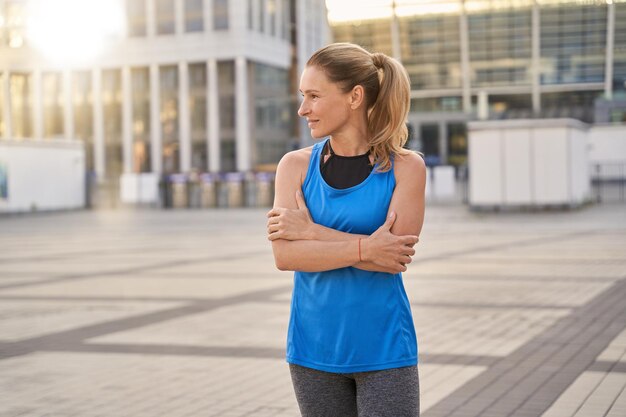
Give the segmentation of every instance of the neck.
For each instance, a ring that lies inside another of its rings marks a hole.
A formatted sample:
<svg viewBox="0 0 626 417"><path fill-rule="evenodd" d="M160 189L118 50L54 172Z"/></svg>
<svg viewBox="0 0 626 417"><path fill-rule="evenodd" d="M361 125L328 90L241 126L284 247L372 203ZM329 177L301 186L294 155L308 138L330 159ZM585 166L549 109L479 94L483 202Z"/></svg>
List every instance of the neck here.
<svg viewBox="0 0 626 417"><path fill-rule="evenodd" d="M368 138L367 125L366 118L364 123L350 123L341 132L335 132L330 135L330 143L335 153L340 156L355 156L367 153L370 149Z"/></svg>

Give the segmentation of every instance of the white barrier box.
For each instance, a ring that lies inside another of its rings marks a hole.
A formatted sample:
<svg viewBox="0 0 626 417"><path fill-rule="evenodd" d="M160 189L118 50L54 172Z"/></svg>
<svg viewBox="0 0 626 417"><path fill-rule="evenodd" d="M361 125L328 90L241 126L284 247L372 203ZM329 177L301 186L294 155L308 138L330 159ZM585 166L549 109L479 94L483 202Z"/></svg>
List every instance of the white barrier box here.
<svg viewBox="0 0 626 417"><path fill-rule="evenodd" d="M469 138L468 157L470 173L470 185L469 201L471 206L576 206L585 202L589 197L590 192L589 159L587 148L587 135L588 125L573 119L536 119L532 120L509 120L468 123Z"/></svg>
<svg viewBox="0 0 626 417"><path fill-rule="evenodd" d="M442 165L433 167L433 176L432 180L433 190L432 194L434 198L439 200L452 198L456 196L455 185L455 170L453 166L446 166Z"/></svg>
<svg viewBox="0 0 626 417"><path fill-rule="evenodd" d="M122 175L120 179L120 199L122 203L129 204L143 203L147 204L158 203L159 191L158 187L159 181L158 175L154 173L128 173Z"/></svg>
<svg viewBox="0 0 626 417"><path fill-rule="evenodd" d="M29 211L73 209L85 207L85 153L83 143L78 141L55 139L53 140L6 140L0 141L0 212L25 212Z"/></svg>

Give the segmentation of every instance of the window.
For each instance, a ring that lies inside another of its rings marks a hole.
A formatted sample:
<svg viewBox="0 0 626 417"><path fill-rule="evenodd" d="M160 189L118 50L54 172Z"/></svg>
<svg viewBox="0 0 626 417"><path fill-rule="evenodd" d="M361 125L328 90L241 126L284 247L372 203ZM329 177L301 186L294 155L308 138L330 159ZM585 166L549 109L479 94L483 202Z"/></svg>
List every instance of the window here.
<svg viewBox="0 0 626 417"><path fill-rule="evenodd" d="M44 129L43 134L45 138L61 137L64 133L64 122L63 118L64 112L61 73L44 73L42 78L43 88L43 105Z"/></svg>
<svg viewBox="0 0 626 417"><path fill-rule="evenodd" d="M214 26L214 30L229 30L229 21L228 0L213 0L213 12Z"/></svg>
<svg viewBox="0 0 626 417"><path fill-rule="evenodd" d="M541 41L541 84L547 84L578 83L583 82L603 82L604 78L607 8L594 5L565 4L561 5L541 7ZM616 34L620 24L616 12ZM619 51L617 40L616 35L616 52Z"/></svg>
<svg viewBox="0 0 626 417"><path fill-rule="evenodd" d="M276 0L267 0L267 10L269 21L269 34L273 37L276 33Z"/></svg>
<svg viewBox="0 0 626 417"><path fill-rule="evenodd" d="M138 173L151 171L150 157L151 153L150 138L150 81L148 68L133 68L131 72L132 119L132 160L133 172Z"/></svg>
<svg viewBox="0 0 626 417"><path fill-rule="evenodd" d="M146 6L146 0L127 0L126 6L127 10L127 15L128 35L131 37L139 37L146 36L146 13L147 15Z"/></svg>
<svg viewBox="0 0 626 417"><path fill-rule="evenodd" d="M86 171L93 171L94 167L93 146L93 117L92 84L91 73L87 71L80 71L72 74L72 98L74 117L74 133L76 138L81 140L85 143L86 161Z"/></svg>
<svg viewBox="0 0 626 417"><path fill-rule="evenodd" d="M235 69L234 60L217 62L218 75L219 117L220 124L219 128L220 134L220 140L221 158L220 164L222 171L232 171L236 169L236 155L235 136L236 112L235 83Z"/></svg>
<svg viewBox="0 0 626 417"><path fill-rule="evenodd" d="M248 0L247 3L247 9L248 29L250 30L254 30L254 4L255 0Z"/></svg>
<svg viewBox="0 0 626 417"><path fill-rule="evenodd" d="M157 34L175 34L175 9L174 0L155 0L156 30Z"/></svg>
<svg viewBox="0 0 626 417"><path fill-rule="evenodd" d="M204 30L203 9L203 0L184 0L185 24L185 32L200 32Z"/></svg>
<svg viewBox="0 0 626 417"><path fill-rule="evenodd" d="M206 89L207 85L206 68L206 63L199 63L189 65L189 96L191 124L192 158L191 162L192 168L199 170L204 170L207 166L207 102Z"/></svg>
<svg viewBox="0 0 626 417"><path fill-rule="evenodd" d="M10 73L10 95L12 134L13 138L28 138L32 136L32 75L24 73Z"/></svg>
<svg viewBox="0 0 626 417"><path fill-rule="evenodd" d="M109 180L118 181L123 169L122 164L122 146L121 142L122 122L122 103L121 80L121 71L118 69L106 70L102 72L102 96L104 111L104 131L105 153L105 172Z"/></svg>
<svg viewBox="0 0 626 417"><path fill-rule="evenodd" d="M6 135L6 124L4 118L4 74L0 72L0 140L4 138Z"/></svg>
<svg viewBox="0 0 626 417"><path fill-rule="evenodd" d="M163 173L172 173L179 172L180 167L179 160L179 144L178 97L178 66L165 66L160 68L160 94L161 100L160 116L162 136L163 152L162 156L163 160Z"/></svg>

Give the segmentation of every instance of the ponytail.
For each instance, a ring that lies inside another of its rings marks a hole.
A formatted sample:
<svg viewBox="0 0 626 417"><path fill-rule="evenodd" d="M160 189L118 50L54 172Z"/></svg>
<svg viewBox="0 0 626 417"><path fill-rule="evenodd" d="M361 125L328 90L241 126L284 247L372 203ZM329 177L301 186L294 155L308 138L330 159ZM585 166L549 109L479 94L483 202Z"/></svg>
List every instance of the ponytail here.
<svg viewBox="0 0 626 417"><path fill-rule="evenodd" d="M406 121L410 106L410 82L406 71L398 61L381 53L373 53L372 58L373 64L378 70L378 76L380 87L377 97L368 114L368 128L370 136L371 151L382 172L391 169L391 155L404 155L411 152L403 148L408 138L408 132Z"/></svg>
<svg viewBox="0 0 626 417"><path fill-rule="evenodd" d="M370 151L379 172L389 171L392 167L391 159L395 155L405 155L411 152L403 148L408 136L406 121L410 105L410 82L406 71L398 61L382 53L371 54L359 46L348 43L334 43L315 52L307 62L306 66L317 66L323 70L330 81L338 84L343 92L349 92L357 85L364 87L368 118L368 130Z"/></svg>

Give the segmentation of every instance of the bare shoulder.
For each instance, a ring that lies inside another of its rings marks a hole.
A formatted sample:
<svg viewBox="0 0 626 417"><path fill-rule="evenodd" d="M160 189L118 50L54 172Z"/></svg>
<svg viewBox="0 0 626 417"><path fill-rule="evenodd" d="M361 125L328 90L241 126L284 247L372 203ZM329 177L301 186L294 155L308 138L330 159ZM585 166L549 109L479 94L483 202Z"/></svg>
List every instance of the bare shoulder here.
<svg viewBox="0 0 626 417"><path fill-rule="evenodd" d="M302 183L307 172L312 150L312 146L306 148L290 151L281 158L277 168L277 175L284 176L290 178L299 177Z"/></svg>
<svg viewBox="0 0 626 417"><path fill-rule="evenodd" d="M396 155L394 159L394 174L398 182L403 180L414 181L425 181L426 173L426 166L422 157L418 154L414 152L410 152L403 155Z"/></svg>

